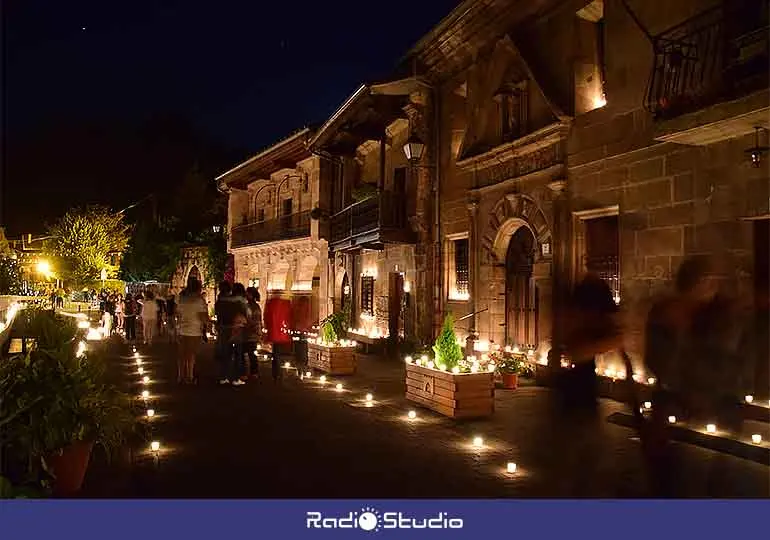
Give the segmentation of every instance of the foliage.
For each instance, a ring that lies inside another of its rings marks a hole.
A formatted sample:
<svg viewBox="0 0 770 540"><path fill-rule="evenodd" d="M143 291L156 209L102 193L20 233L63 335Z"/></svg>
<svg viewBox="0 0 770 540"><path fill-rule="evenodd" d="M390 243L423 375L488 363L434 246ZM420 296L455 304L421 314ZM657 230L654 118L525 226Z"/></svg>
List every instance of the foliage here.
<svg viewBox="0 0 770 540"><path fill-rule="evenodd" d="M98 354L89 353L78 356L77 351L82 333L76 328L75 319L36 309L27 309L22 317L20 334L34 337L36 343L27 353L10 357L0 364L0 417L4 422L3 442L14 455L43 459L77 441L93 441L110 450L120 445L126 432L133 424L130 399L107 382L104 358Z"/></svg>
<svg viewBox="0 0 770 540"><path fill-rule="evenodd" d="M37 482L33 483L26 483L23 485L15 485L10 479L0 475L0 499L26 499L41 498L45 496L45 486Z"/></svg>
<svg viewBox="0 0 770 540"><path fill-rule="evenodd" d="M44 244L44 252L52 261L54 269L58 276L76 288L80 288L98 278L103 268L110 274L118 269L110 265L109 255L115 253L123 253L128 243L131 227L125 223L122 214L113 212L103 206L89 206L84 208L74 209L66 214L56 223L49 227L49 234L53 237Z"/></svg>
<svg viewBox="0 0 770 540"><path fill-rule="evenodd" d="M12 295L21 294L23 287L23 282L20 267L16 258L0 255L0 294Z"/></svg>
<svg viewBox="0 0 770 540"><path fill-rule="evenodd" d="M521 353L515 353L502 350L490 353L490 358L495 364L497 371L502 374L517 374L523 376L529 376L534 374L534 369L530 363L526 359L526 355Z"/></svg>
<svg viewBox="0 0 770 540"><path fill-rule="evenodd" d="M221 232L218 233L210 230L199 236L199 241L207 248L206 252L205 267L205 286L213 286L224 278L227 267L228 256L227 247L227 238L225 233Z"/></svg>
<svg viewBox="0 0 770 540"><path fill-rule="evenodd" d="M355 202L359 202L377 196L378 192L377 185L368 183L361 183L356 186L352 191L351 196Z"/></svg>
<svg viewBox="0 0 770 540"><path fill-rule="evenodd" d="M141 221L135 227L127 250L122 258L119 275L123 280L132 282L155 280L161 282L169 282L176 269L181 257L182 240L175 237L171 222L162 227L153 222Z"/></svg>
<svg viewBox="0 0 770 540"><path fill-rule="evenodd" d="M7 239L5 235L5 231L3 227L0 227L0 257L11 257L14 255L14 251L11 248Z"/></svg>
<svg viewBox="0 0 770 540"><path fill-rule="evenodd" d="M449 371L454 367L460 367L460 363L464 359L463 352L457 341L456 335L454 331L454 320L452 314L448 314L445 319L442 329L433 347L436 359L436 363L440 366L445 366Z"/></svg>
<svg viewBox="0 0 770 540"><path fill-rule="evenodd" d="M322 340L328 343L334 343L338 341L340 337L344 334L348 319L348 314L345 312L337 312L328 316L321 322L319 327Z"/></svg>

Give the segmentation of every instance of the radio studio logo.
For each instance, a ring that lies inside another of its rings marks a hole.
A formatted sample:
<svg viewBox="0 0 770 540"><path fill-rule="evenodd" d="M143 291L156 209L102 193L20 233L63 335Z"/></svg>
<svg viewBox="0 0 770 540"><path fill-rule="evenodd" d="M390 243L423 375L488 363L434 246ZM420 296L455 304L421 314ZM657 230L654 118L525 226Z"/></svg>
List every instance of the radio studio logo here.
<svg viewBox="0 0 770 540"><path fill-rule="evenodd" d="M439 512L431 515L417 516L402 512L380 512L374 508L366 506L359 511L350 512L346 515L340 516L334 516L326 515L321 512L306 512L306 528L311 529L357 529L369 532L376 532L389 529L463 529L464 523L461 518L451 517L445 512Z"/></svg>

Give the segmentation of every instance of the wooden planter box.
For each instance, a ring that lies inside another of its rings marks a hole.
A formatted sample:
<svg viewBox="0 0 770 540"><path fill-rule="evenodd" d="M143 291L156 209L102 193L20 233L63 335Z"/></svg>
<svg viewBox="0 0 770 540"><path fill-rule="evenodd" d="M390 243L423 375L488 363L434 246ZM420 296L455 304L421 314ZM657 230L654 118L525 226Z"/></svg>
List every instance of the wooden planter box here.
<svg viewBox="0 0 770 540"><path fill-rule="evenodd" d="M350 375L355 374L357 365L356 362L355 347L326 347L312 342L308 342L307 351L307 357L308 367L333 375Z"/></svg>
<svg viewBox="0 0 770 540"><path fill-rule="evenodd" d="M494 413L494 374L489 372L465 374L454 374L412 364L406 364L406 398L425 407L452 418L473 418L489 416Z"/></svg>

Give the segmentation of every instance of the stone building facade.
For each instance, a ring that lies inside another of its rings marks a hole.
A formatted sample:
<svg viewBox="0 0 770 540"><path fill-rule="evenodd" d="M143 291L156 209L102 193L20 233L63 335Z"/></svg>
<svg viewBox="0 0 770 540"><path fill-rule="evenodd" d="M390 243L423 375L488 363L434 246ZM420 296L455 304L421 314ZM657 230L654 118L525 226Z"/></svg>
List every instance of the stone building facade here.
<svg viewBox="0 0 770 540"><path fill-rule="evenodd" d="M324 166L320 158L311 154L307 144L312 134L311 129L303 129L216 178L220 188L228 192L228 251L234 255L235 281L259 288L263 305L269 293L278 293L293 297L306 296L310 298L312 321L317 322L328 315L328 258L327 243L319 236L319 221L311 219L312 210L318 207Z"/></svg>
<svg viewBox="0 0 770 540"><path fill-rule="evenodd" d="M637 363L642 355L641 329L651 297L668 287L682 258L696 254L712 255L724 264L723 284L750 301L768 283L769 168L768 143L768 19L767 2L702 0L466 0L416 44L391 82L360 87L318 131L305 138L313 157L302 161L311 178L325 178L313 192L319 211L309 246L329 244L323 297L328 312L351 306L353 326L365 334L382 335L395 332L427 342L436 335L445 314L454 313L459 337L475 336L477 351L497 344L537 348L541 359L563 337L566 295L585 272L597 273L608 282L625 316L626 345ZM280 168L246 181L247 164L223 176L231 190L231 229L248 214L251 194L288 173ZM280 255L265 255L253 275L267 280L281 263ZM231 244L242 279L253 277L246 254L255 250ZM607 358L606 365L618 370L617 359Z"/></svg>
<svg viewBox="0 0 770 540"><path fill-rule="evenodd" d="M216 297L216 284L211 281L206 274L207 270L207 248L202 246L189 246L181 249L180 258L175 271L171 278L170 289L171 294L177 295L183 291L187 284L187 280L191 277L198 279L203 285L203 293L210 310L212 310Z"/></svg>

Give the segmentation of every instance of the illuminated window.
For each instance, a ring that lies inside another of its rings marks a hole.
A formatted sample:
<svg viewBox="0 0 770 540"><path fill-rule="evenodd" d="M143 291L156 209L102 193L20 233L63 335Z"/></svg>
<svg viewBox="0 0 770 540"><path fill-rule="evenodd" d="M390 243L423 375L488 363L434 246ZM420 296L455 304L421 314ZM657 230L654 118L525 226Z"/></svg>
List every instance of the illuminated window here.
<svg viewBox="0 0 770 540"><path fill-rule="evenodd" d="M608 283L617 302L620 298L619 257L619 223L617 214L585 220L585 268L587 272L595 274Z"/></svg>
<svg viewBox="0 0 770 540"><path fill-rule="evenodd" d="M470 268L469 259L469 241L467 236L450 238L447 248L447 281L449 285L449 299L463 301L469 299Z"/></svg>
<svg viewBox="0 0 770 540"><path fill-rule="evenodd" d="M361 276L361 309L363 314L374 316L374 276Z"/></svg>

